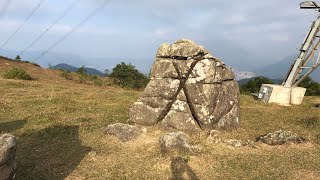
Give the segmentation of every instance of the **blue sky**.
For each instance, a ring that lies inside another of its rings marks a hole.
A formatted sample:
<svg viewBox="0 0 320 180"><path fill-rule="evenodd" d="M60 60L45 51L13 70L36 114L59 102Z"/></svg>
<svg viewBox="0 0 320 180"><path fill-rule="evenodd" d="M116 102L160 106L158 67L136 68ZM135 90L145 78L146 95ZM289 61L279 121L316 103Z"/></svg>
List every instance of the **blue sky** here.
<svg viewBox="0 0 320 180"><path fill-rule="evenodd" d="M248 0L236 0L232 1L214 0L132 0L128 1L122 0L113 0L104 10L91 19L77 31L51 51L62 53L71 53L85 57L102 58L106 57L129 58L153 58L159 45L163 42L173 42L178 39L183 38L191 39L204 46L216 56L229 61L242 61L255 67L273 63L289 55L296 53L311 23L316 17L315 12L299 9L300 0L270 0L266 1ZM46 0L37 13L27 23L23 28L8 44L4 49L11 50L21 50L25 47L54 21L74 0ZM80 0L79 4L37 44L29 50L33 51L44 50L70 30L85 17L104 0ZM12 0L12 4L5 15L0 18L0 44L2 44L18 26L32 9L41 0ZM0 0L1 8L5 0Z"/></svg>

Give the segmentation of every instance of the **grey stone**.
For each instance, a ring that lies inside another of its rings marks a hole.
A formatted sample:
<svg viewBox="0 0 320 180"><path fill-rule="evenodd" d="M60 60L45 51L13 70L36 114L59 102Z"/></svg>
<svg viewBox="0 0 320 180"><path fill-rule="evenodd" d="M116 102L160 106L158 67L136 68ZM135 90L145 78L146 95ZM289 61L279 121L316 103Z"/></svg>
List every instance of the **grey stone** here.
<svg viewBox="0 0 320 180"><path fill-rule="evenodd" d="M167 58L170 57L182 57L186 58L191 57L198 57L196 56L201 55L203 56L209 53L203 48L203 47L196 44L193 41L185 39L184 39L176 41L173 45L171 45L167 43L162 44L158 50L157 55L157 57Z"/></svg>
<svg viewBox="0 0 320 180"><path fill-rule="evenodd" d="M146 131L144 128L131 125L125 124L118 123L109 125L108 126L105 130L105 132L106 134L115 136L120 140L123 142L127 142L128 141L136 138L142 134L142 133Z"/></svg>
<svg viewBox="0 0 320 180"><path fill-rule="evenodd" d="M202 47L190 40L183 39L177 41L173 44L162 44L157 53L157 58L151 70L151 80L142 94L140 99L134 104L129 113L130 121L138 125L151 126L158 123L168 130L180 130L186 132L196 132L203 129L209 130L216 129L222 129L227 130L234 129L240 126L239 88L232 70L225 65L222 61L212 55Z"/></svg>
<svg viewBox="0 0 320 180"><path fill-rule="evenodd" d="M237 148L242 147L248 146L249 147L255 148L255 145L253 141L248 140L246 141L234 139L230 139L226 140L223 142L229 146Z"/></svg>
<svg viewBox="0 0 320 180"><path fill-rule="evenodd" d="M217 144L223 141L222 140L220 137L220 132L216 130L211 130L207 139L205 140L209 143Z"/></svg>
<svg viewBox="0 0 320 180"><path fill-rule="evenodd" d="M154 108L150 106L143 103L143 101L137 101L139 102L135 102L133 107L130 109L129 114L130 117L129 122L135 123L139 125L147 126L151 126L156 124L158 121L159 116L165 111L165 109L164 107L158 108Z"/></svg>
<svg viewBox="0 0 320 180"><path fill-rule="evenodd" d="M295 144L305 143L306 141L305 139L295 134L290 131L280 130L272 133L270 133L257 137L257 139L256 140L269 145L282 145L288 143L297 143Z"/></svg>
<svg viewBox="0 0 320 180"><path fill-rule="evenodd" d="M170 59L157 59L159 60L155 61L152 67L150 75L151 78L159 79L166 78L178 78L178 73L175 71L172 60Z"/></svg>
<svg viewBox="0 0 320 180"><path fill-rule="evenodd" d="M166 117L163 119L162 124L163 127L168 130L173 130L178 129L185 132L195 132L200 131L202 130L198 127L197 123L193 117L191 112L187 103L182 101L177 100L172 106L172 107Z"/></svg>
<svg viewBox="0 0 320 180"><path fill-rule="evenodd" d="M16 138L12 135L8 134L4 134L0 136L0 179L14 179L16 172L16 147L17 149Z"/></svg>
<svg viewBox="0 0 320 180"><path fill-rule="evenodd" d="M162 152L166 153L171 151L186 152L192 152L192 148L190 144L189 143L189 137L184 133L180 131L176 132L173 132L167 133L161 136L159 140L160 144L160 149L161 147Z"/></svg>
<svg viewBox="0 0 320 180"><path fill-rule="evenodd" d="M151 79L144 91L142 97L159 97L170 100L177 91L180 83L180 81L176 79L170 79L166 78L164 79Z"/></svg>

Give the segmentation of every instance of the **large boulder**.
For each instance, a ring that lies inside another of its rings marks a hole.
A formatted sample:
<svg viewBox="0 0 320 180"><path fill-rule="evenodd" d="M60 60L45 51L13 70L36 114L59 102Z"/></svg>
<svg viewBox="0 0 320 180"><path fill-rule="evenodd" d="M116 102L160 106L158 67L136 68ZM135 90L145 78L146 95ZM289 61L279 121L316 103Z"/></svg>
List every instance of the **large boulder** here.
<svg viewBox="0 0 320 180"><path fill-rule="evenodd" d="M231 69L225 65L222 61L210 54L205 48L194 43L193 41L182 39L171 45L166 43L161 45L158 51L157 56L152 68L150 75L151 80L145 89L140 99L134 104L129 113L130 121L136 124L146 126L150 126L160 123L166 130L180 130L186 132L196 132L205 129L209 130L214 129L232 129L236 128L240 125L239 90L238 84L235 80L235 76Z"/></svg>
<svg viewBox="0 0 320 180"><path fill-rule="evenodd" d="M1 180L14 179L16 171L16 146L17 148L16 142L16 138L13 136L9 134L4 134L0 136L0 178Z"/></svg>

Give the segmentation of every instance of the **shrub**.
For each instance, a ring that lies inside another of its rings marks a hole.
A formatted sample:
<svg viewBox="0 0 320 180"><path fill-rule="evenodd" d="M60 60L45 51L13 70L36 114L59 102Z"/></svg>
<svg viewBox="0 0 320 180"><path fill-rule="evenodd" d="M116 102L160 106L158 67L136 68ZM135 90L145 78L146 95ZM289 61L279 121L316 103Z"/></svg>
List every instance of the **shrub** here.
<svg viewBox="0 0 320 180"><path fill-rule="evenodd" d="M61 76L65 79L68 80L72 80L72 76L70 71L62 70Z"/></svg>
<svg viewBox="0 0 320 180"><path fill-rule="evenodd" d="M240 87L240 90L242 94L257 93L259 92L262 84L275 84L270 79L263 77L257 77L251 80L246 84L245 84Z"/></svg>
<svg viewBox="0 0 320 180"><path fill-rule="evenodd" d="M109 77L113 78L114 79L116 84L121 86L124 87L134 88L137 89L142 88L146 86L149 80L148 79L145 75L139 72L134 66L130 64L125 64L123 61L122 63L117 65L112 71L112 72Z"/></svg>
<svg viewBox="0 0 320 180"><path fill-rule="evenodd" d="M101 86L99 87L103 86L103 82L99 79L96 79L93 81L95 86Z"/></svg>
<svg viewBox="0 0 320 180"><path fill-rule="evenodd" d="M84 66L83 66L79 68L78 68L76 72L77 73L83 75L87 73L87 72Z"/></svg>
<svg viewBox="0 0 320 180"><path fill-rule="evenodd" d="M20 61L21 61L21 58L18 54L15 59L15 60Z"/></svg>
<svg viewBox="0 0 320 180"><path fill-rule="evenodd" d="M79 75L78 79L78 83L82 84L86 82L86 80L85 76L81 75Z"/></svg>
<svg viewBox="0 0 320 180"><path fill-rule="evenodd" d="M3 77L9 79L15 79L28 80L32 80L32 77L24 70L20 68L14 68L10 70L9 70L4 73Z"/></svg>
<svg viewBox="0 0 320 180"><path fill-rule="evenodd" d="M320 84L314 81L309 77L308 77L302 81L299 85L300 86L306 88L307 88L306 95L307 96L320 96Z"/></svg>

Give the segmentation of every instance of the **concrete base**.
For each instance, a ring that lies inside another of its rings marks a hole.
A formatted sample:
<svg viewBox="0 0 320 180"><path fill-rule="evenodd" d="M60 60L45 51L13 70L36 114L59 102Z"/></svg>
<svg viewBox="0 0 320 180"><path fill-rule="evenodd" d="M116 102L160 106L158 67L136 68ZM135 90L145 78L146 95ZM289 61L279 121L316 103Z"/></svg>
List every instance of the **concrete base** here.
<svg viewBox="0 0 320 180"><path fill-rule="evenodd" d="M306 90L305 88L297 87L286 87L278 85L270 84L263 84L261 87L258 97L260 99L264 102L269 103L274 103L286 106L293 105L299 105L302 103Z"/></svg>

